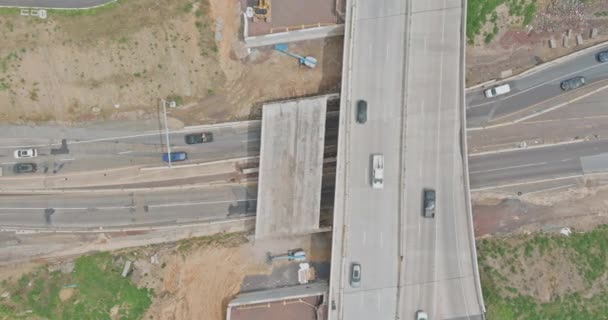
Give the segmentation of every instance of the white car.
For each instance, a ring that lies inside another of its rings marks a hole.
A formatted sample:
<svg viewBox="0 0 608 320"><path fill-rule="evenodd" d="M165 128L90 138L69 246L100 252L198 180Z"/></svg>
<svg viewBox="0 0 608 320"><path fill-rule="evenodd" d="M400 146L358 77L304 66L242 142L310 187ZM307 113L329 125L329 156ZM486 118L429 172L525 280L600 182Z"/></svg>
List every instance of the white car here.
<svg viewBox="0 0 608 320"><path fill-rule="evenodd" d="M375 189L379 189L383 188L383 170L384 168L383 155L379 154L376 154L372 155L372 187Z"/></svg>
<svg viewBox="0 0 608 320"><path fill-rule="evenodd" d="M491 98L496 96L505 94L510 92L510 85L508 84L504 84L488 89L487 88L484 92L486 98Z"/></svg>
<svg viewBox="0 0 608 320"><path fill-rule="evenodd" d="M16 159L25 158L33 158L37 157L38 153L37 154L37 149L33 148L28 148L30 149L19 149L14 151L14 156Z"/></svg>
<svg viewBox="0 0 608 320"><path fill-rule="evenodd" d="M428 320L428 316L424 311L420 310L419 309L416 313L416 320Z"/></svg>

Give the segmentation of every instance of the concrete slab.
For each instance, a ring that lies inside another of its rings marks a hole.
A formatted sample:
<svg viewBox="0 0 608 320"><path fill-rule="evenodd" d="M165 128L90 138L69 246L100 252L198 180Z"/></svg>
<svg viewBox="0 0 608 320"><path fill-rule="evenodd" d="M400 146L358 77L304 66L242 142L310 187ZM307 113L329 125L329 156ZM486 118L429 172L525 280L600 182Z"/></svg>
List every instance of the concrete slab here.
<svg viewBox="0 0 608 320"><path fill-rule="evenodd" d="M257 205L256 238L301 234L315 231L319 226L325 128L327 96L267 104L263 106L258 199Z"/></svg>
<svg viewBox="0 0 608 320"><path fill-rule="evenodd" d="M585 174L603 172L608 172L608 153L604 153L590 156L581 157L581 163Z"/></svg>
<svg viewBox="0 0 608 320"><path fill-rule="evenodd" d="M327 282L318 282L309 284L240 294L228 304L226 320L271 320L278 319L305 320L314 320L325 319L327 310L326 302L324 298L327 294L328 286Z"/></svg>
<svg viewBox="0 0 608 320"><path fill-rule="evenodd" d="M228 307L233 307L252 304L274 302L289 299L295 299L322 295L327 293L328 289L328 282L316 282L303 285L299 285L252 292L242 293L236 296L233 300L229 302Z"/></svg>

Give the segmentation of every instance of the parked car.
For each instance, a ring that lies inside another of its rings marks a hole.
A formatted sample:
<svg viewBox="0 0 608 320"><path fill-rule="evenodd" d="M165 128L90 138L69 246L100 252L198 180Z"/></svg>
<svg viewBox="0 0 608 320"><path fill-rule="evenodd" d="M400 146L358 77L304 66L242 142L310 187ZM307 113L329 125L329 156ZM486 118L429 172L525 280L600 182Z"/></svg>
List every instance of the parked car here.
<svg viewBox="0 0 608 320"><path fill-rule="evenodd" d="M199 133L189 134L185 136L185 140L186 144L196 144L212 142L213 140L213 134L210 132L202 132L204 133Z"/></svg>
<svg viewBox="0 0 608 320"><path fill-rule="evenodd" d="M562 90L567 91L575 89L585 84L585 78L581 76L580 76L562 81L560 86Z"/></svg>
<svg viewBox="0 0 608 320"><path fill-rule="evenodd" d="M187 160L187 153L185 152L180 151L178 152L171 152L170 158L171 160L171 162L183 161ZM162 159L166 162L169 162L169 154L167 153L163 153Z"/></svg>
<svg viewBox="0 0 608 320"><path fill-rule="evenodd" d="M598 62L605 63L603 62L608 62L608 50L604 51L602 51L597 54L596 57L598 61Z"/></svg>
<svg viewBox="0 0 608 320"><path fill-rule="evenodd" d="M508 93L511 89L509 84L505 84L497 86L496 86L492 88L488 89L487 88L484 92L486 98L490 98Z"/></svg>
<svg viewBox="0 0 608 320"><path fill-rule="evenodd" d="M416 320L428 320L428 316L425 311L419 310L416 313Z"/></svg>
<svg viewBox="0 0 608 320"><path fill-rule="evenodd" d="M371 183L373 188L375 189L379 189L383 188L383 170L384 168L383 155L379 154L376 154L372 155L372 178L371 176L372 183Z"/></svg>
<svg viewBox="0 0 608 320"><path fill-rule="evenodd" d="M364 100L359 100L357 103L357 122L362 124L366 122L367 120L367 102Z"/></svg>
<svg viewBox="0 0 608 320"><path fill-rule="evenodd" d="M436 209L436 194L434 189L424 189L423 192L423 205L424 209L423 216L427 218L434 218Z"/></svg>
<svg viewBox="0 0 608 320"><path fill-rule="evenodd" d="M14 173L18 174L25 173L35 173L37 170L37 165L34 163L17 163L19 164L15 164L13 168Z"/></svg>
<svg viewBox="0 0 608 320"><path fill-rule="evenodd" d="M350 284L351 286L356 288L360 287L361 281L361 265L358 263L352 263L351 268Z"/></svg>
<svg viewBox="0 0 608 320"><path fill-rule="evenodd" d="M38 153L37 154L37 149L33 148L30 148L26 149L18 149L14 151L14 156L16 159L25 158L33 158L37 157Z"/></svg>

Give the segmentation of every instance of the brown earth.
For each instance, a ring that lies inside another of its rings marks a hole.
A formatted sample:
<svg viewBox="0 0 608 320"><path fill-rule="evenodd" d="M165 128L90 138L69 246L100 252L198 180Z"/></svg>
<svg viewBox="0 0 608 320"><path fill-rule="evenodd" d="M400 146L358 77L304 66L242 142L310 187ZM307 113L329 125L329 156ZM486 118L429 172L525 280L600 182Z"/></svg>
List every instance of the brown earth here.
<svg viewBox="0 0 608 320"><path fill-rule="evenodd" d="M599 225L608 223L608 187L603 180L602 185L592 179L588 179L580 185L569 188L544 192L525 194L519 196L510 194L491 192L474 192L472 195L473 215L476 237L480 238L492 235L503 234L520 234L541 231L558 232L563 226L579 231L588 231Z"/></svg>
<svg viewBox="0 0 608 320"><path fill-rule="evenodd" d="M491 43L484 44L483 35L494 27L490 21L482 28L482 34L477 36L473 45L467 45L466 64L467 87L494 79L499 79L503 71L511 70L513 74L520 73L538 64L549 61L598 43L608 41L608 2L601 1L540 0L537 3L537 14L530 26L522 26L521 17L509 17L508 12L508 7L503 4L496 9L499 32ZM563 46L563 38L570 29L572 34L567 48ZM575 37L580 34L584 38L583 45L577 46ZM597 28L599 33L596 38L590 39L591 28ZM549 39L555 39L557 48L549 48Z"/></svg>
<svg viewBox="0 0 608 320"><path fill-rule="evenodd" d="M136 1L119 1L117 5L100 9L91 15L67 16L51 11L47 20L4 13L0 17L0 33L3 40L0 49L0 118L2 122L24 124L28 123L57 122L68 125L90 121L122 119L128 120L158 118L160 98L175 99L180 107L171 110L171 116L186 124L213 122L247 118L258 113L254 107L265 101L338 90L340 76L342 48L341 38L299 43L289 49L299 53L315 56L321 63L313 70L299 68L296 60L267 49L252 52L249 56L239 41L240 21L238 0L205 0L194 2L183 0L140 0Z"/></svg>

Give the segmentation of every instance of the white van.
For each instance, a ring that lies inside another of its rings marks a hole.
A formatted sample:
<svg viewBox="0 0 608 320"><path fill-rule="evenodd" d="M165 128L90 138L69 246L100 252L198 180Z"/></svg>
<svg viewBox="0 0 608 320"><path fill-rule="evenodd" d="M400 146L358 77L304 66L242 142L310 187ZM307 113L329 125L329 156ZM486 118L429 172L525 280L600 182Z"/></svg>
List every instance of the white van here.
<svg viewBox="0 0 608 320"><path fill-rule="evenodd" d="M486 98L490 98L510 92L510 88L509 84L504 84L499 86L498 86L488 89L484 91Z"/></svg>
<svg viewBox="0 0 608 320"><path fill-rule="evenodd" d="M372 179L371 183L373 188L375 189L379 189L383 188L383 170L384 168L383 155L379 154L376 154L372 155Z"/></svg>

